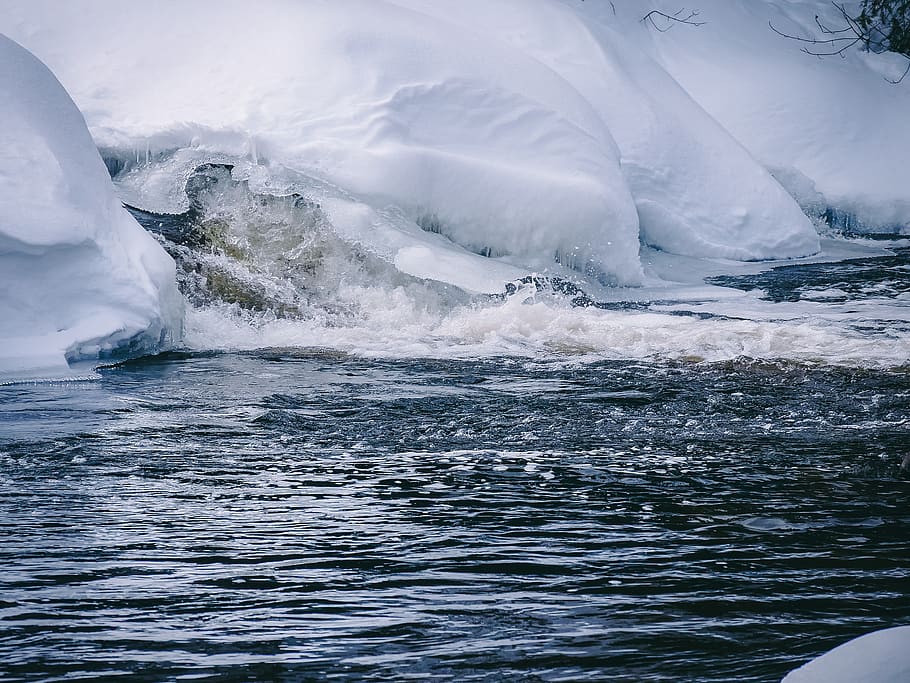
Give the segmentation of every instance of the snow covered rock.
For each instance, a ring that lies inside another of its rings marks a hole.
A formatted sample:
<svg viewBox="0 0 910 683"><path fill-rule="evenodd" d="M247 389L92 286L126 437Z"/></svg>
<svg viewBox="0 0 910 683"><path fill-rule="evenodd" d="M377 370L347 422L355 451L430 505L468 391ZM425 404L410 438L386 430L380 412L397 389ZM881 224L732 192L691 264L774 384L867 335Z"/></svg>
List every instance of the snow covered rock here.
<svg viewBox="0 0 910 683"><path fill-rule="evenodd" d="M905 683L910 680L910 626L902 626L869 633L849 641L820 656L788 674L781 683Z"/></svg>
<svg viewBox="0 0 910 683"><path fill-rule="evenodd" d="M187 147L256 158L264 165L288 167L342 188L350 199L379 211L391 204L468 251L504 257L528 267L552 265L556 253L562 263L631 284L639 279L637 213L619 166L619 152L602 121L572 86L528 55L478 34L384 0L250 4L246 2L142 3L94 2L90 6L16 0L5 7L0 26L20 38L55 68L84 111L98 144L107 148L170 149ZM338 231L355 238L360 227L343 225ZM375 237L364 233L363 242L374 243ZM129 42L109 39L130 34Z"/></svg>
<svg viewBox="0 0 910 683"><path fill-rule="evenodd" d="M162 2L125 5L111 0L77 4L40 0L7 0L0 26L52 65L84 111L97 144L108 149L156 153L185 150L250 159L275 184L290 171L337 188L332 219L340 236L379 251L406 272L456 283L451 269L431 265L452 262L458 251L413 238L418 225L468 255L483 255L497 273L503 264L528 271L562 265L609 283L634 284L640 282L639 240L664 250L693 256L756 259L799 257L819 249L813 227L771 176L670 77L648 48L649 36L637 21L615 20L587 11L591 3L527 0L452 2L445 0L347 0L343 2ZM410 226L386 221L389 207ZM462 274L481 265L464 257ZM487 291L489 278L478 278L475 290ZM463 276L457 286L473 289Z"/></svg>
<svg viewBox="0 0 910 683"><path fill-rule="evenodd" d="M623 172L639 213L642 242L662 250L688 256L754 260L803 256L819 251L818 237L809 220L782 187L733 137L705 112L654 58L651 32L639 19L647 10L647 3L617 3L616 13L609 3L562 3L522 0L466 0L456 3L396 0L457 23L466 31L482 31L544 63L582 95L604 123L619 147Z"/></svg>
<svg viewBox="0 0 910 683"><path fill-rule="evenodd" d="M899 78L907 63L905 58L894 53L872 54L853 46L841 56L818 58L804 53L804 47L826 53L828 45L808 45L782 36L771 29L806 38L828 38L814 21L817 15L822 25L838 30L847 24L831 0L700 0L691 7L698 10L698 27L678 25L662 32L651 30L661 63L686 91L772 172L808 209L829 207L855 216L870 230L910 228L910 185L903 170L910 153L910 77L897 85L887 82ZM644 14L637 0L615 1L619 10ZM680 9L674 0L654 0L653 5L671 14ZM859 2L846 2L847 11L855 10Z"/></svg>
<svg viewBox="0 0 910 683"><path fill-rule="evenodd" d="M90 359L126 350L151 351L179 332L181 312L172 259L123 209L79 111L53 74L35 57L7 37L0 35L0 380L18 376L66 376L69 360Z"/></svg>

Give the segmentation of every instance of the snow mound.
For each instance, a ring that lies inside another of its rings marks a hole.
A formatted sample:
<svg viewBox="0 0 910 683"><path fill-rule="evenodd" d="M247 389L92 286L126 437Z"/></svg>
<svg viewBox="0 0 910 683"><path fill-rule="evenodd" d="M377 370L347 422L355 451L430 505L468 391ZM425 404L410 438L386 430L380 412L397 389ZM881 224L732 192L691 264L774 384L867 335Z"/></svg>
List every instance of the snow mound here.
<svg viewBox="0 0 910 683"><path fill-rule="evenodd" d="M450 3L444 0L349 0L345 3L281 2L256 5L238 1L130 4L104 0L76 5L45 0L6 1L0 28L20 40L55 69L84 112L98 146L155 160L179 150L250 160L274 187L289 171L334 188L331 217L336 230L347 239L376 249L404 271L478 291L491 290L491 276L473 277L485 258L497 274L505 265L526 271L565 266L607 284L640 283L639 240L673 253L749 260L798 257L818 251L814 228L772 177L671 78L649 51L647 34L637 22L612 24L555 0ZM414 237L421 230L435 235L430 242Z"/></svg>
<svg viewBox="0 0 910 683"><path fill-rule="evenodd" d="M689 256L752 260L801 256L819 251L818 238L810 222L775 179L681 88L653 56L651 31L639 19L646 11L640 2L613 10L609 3L563 4L522 0L466 0L456 3L428 3L423 0L396 0L461 25L464 30L480 31L531 56L550 68L583 96L607 127L620 149L623 174L638 209L642 242L668 252Z"/></svg>
<svg viewBox="0 0 910 683"><path fill-rule="evenodd" d="M856 683L862 681L878 683L904 683L910 679L910 626L902 626L869 633L849 641L820 656L788 674L781 683Z"/></svg>
<svg viewBox="0 0 910 683"><path fill-rule="evenodd" d="M157 243L123 210L79 111L55 77L40 61L11 40L0 34L0 292L0 379L22 376L66 376L69 361L96 358L128 349L147 352L179 332L181 311L174 276L174 264Z"/></svg>
<svg viewBox="0 0 910 683"><path fill-rule="evenodd" d="M841 57L816 58L802 51L803 47L826 53L828 45L806 45L775 33L771 26L783 33L808 38L827 38L814 20L834 30L847 25L831 0L805 0L786 2L778 0L700 0L695 4L699 27L677 25L663 32L652 31L660 62L688 93L728 130L810 210L830 208L851 216L855 227L876 230L910 229L910 185L902 172L910 151L910 77L895 85L887 81L898 79L906 66L906 59L894 53L872 54L853 46ZM654 0L653 6L673 15L680 5L670 0ZM640 7L627 8L616 1L617 7L643 15ZM859 3L845 3L849 12Z"/></svg>

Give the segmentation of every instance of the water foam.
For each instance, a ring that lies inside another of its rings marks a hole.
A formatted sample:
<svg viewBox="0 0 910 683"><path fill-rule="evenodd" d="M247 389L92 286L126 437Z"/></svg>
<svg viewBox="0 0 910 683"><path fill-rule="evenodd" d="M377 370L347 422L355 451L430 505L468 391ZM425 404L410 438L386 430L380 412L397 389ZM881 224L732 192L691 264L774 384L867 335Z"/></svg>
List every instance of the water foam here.
<svg viewBox="0 0 910 683"><path fill-rule="evenodd" d="M910 331L865 334L835 320L820 318L800 319L794 306L785 306L794 319L789 321L713 318L679 315L669 312L609 311L592 308L573 308L557 302L528 301L516 296L502 302L458 306L447 312L429 309L400 288L388 290L376 285L349 292L367 313L350 325L338 326L325 319L294 320L241 311L234 307L210 306L190 310L187 322L187 343L193 349L248 350L277 347L328 348L358 355L388 358L431 357L459 358L513 356L592 362L600 360L673 360L718 362L739 359L782 360L802 363L884 368L905 367L910 361Z"/></svg>
<svg viewBox="0 0 910 683"><path fill-rule="evenodd" d="M193 350L247 351L266 348L323 349L382 358L515 356L589 362L605 359L716 362L741 358L871 367L901 367L910 362L910 323L905 297L888 287L899 268L892 267L881 283L861 283L854 296L834 285L802 284L800 300L777 302L763 298L761 292L706 285L704 277L727 272L756 273L771 265L695 259L643 249L641 261L646 264L645 286L636 288L605 287L598 281L554 264L544 265L536 278L505 259L475 255L406 219L391 206L378 212L347 196L342 190L296 172L262 174L249 162L184 152L130 170L117 183L129 199L183 212L185 244L163 240L178 262L182 288L191 303L186 322L186 344ZM828 238L823 243L829 259L888 255L888 250ZM369 219L359 226L348 214L364 210ZM147 227L158 230L153 217ZM403 263L402 253L414 256Z"/></svg>

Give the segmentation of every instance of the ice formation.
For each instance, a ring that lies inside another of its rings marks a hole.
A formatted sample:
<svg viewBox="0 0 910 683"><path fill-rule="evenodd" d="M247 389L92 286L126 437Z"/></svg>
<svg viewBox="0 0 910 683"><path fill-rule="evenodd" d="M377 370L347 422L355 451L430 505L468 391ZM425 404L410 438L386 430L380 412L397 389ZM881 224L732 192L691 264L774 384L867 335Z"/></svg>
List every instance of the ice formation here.
<svg viewBox="0 0 910 683"><path fill-rule="evenodd" d="M786 676L781 683L855 683L861 681L880 683L904 683L910 679L910 626L902 626L869 633L849 641L814 659Z"/></svg>
<svg viewBox="0 0 910 683"><path fill-rule="evenodd" d="M0 381L18 375L60 377L68 375L67 359L96 358L129 348L135 352L153 350L180 330L179 296L174 285L174 264L155 241L123 210L79 111L50 71L23 48L0 34L0 293Z"/></svg>

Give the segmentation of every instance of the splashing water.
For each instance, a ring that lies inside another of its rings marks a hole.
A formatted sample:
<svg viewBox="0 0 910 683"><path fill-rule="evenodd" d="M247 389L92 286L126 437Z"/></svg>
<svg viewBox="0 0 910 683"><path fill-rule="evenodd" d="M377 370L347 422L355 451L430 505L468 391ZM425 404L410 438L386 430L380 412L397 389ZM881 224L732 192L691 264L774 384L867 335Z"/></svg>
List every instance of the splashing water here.
<svg viewBox="0 0 910 683"><path fill-rule="evenodd" d="M474 357L520 355L588 361L602 359L679 359L717 361L745 358L897 368L910 359L910 323L905 240L876 243L827 239L828 250L839 263L780 266L772 272L752 264L698 262L657 252L642 251L651 275L643 288L610 288L552 262L532 278L505 258L471 254L450 243L433 222L409 219L392 207L369 215L371 222L358 232L347 222L339 228L339 202L355 209L360 205L335 187L289 171L269 174L251 163L200 157L184 150L160 161L131 168L117 179L123 196L157 211L133 210L144 226L156 232L178 262L182 289L193 307L188 311L186 344L193 349L246 350L269 347L329 348L376 357ZM466 265L486 269L482 284L472 289L457 285ZM414 266L402 268L400 253L416 249L424 256L420 269L433 277L416 277ZM837 278L863 281L849 292L837 288ZM791 295L781 296L775 289L789 284ZM457 278L445 259L455 255ZM829 273L831 282L819 281L819 273ZM705 284L704 275L717 274Z"/></svg>

